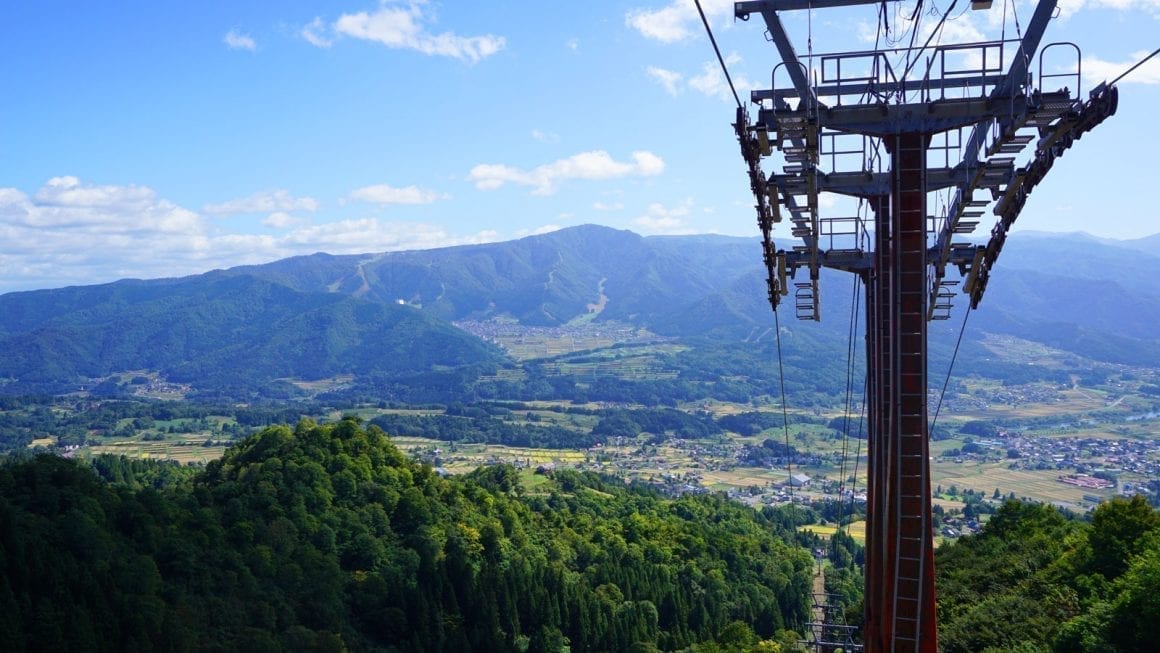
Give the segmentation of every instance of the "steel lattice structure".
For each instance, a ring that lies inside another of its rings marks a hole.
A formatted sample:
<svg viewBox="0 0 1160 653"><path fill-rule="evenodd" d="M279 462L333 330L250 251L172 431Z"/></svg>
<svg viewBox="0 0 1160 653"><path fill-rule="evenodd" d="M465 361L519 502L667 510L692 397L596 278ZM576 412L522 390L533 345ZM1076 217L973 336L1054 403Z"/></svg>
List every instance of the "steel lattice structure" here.
<svg viewBox="0 0 1160 653"><path fill-rule="evenodd" d="M1021 39L903 49L810 55L818 69L809 70L794 48L779 16L784 12L879 4L880 0L753 0L734 3L736 19L760 15L782 60L772 72L773 88L750 92L757 116L740 107L734 124L748 172L763 241L770 302L776 310L783 297L791 296L798 319L819 320L819 271L825 267L852 272L865 282L869 464L864 639L865 651L937 651L927 400L927 321L948 318L958 289L977 307L1009 231L1031 193L1058 157L1086 132L1116 111L1117 88L1103 84L1080 98L1080 49L1072 44L1039 45L1058 1L1040 0ZM822 215L818 195L827 192L859 198L871 208L872 217ZM975 231L989 206L996 218L985 246L955 239ZM797 241L790 249L777 249L771 233L785 212ZM1043 72L1043 55L1051 49L1075 63L1067 73ZM946 191L952 198L938 215L931 215L928 195ZM765 174L761 161L777 152L783 161L782 173ZM947 268L958 270L959 279L947 279ZM1038 75L1032 68L1039 52Z"/></svg>

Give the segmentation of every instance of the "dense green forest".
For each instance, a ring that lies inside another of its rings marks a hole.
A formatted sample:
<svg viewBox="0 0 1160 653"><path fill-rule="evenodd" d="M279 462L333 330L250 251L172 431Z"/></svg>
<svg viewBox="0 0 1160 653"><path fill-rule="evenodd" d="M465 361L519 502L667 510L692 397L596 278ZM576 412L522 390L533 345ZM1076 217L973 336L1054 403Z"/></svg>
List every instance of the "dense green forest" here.
<svg viewBox="0 0 1160 653"><path fill-rule="evenodd" d="M603 650L787 651L808 615L812 560L808 550L794 544L795 510L754 510L715 495L663 500L649 488L629 487L615 479L563 470L527 488L511 466L485 467L463 477L442 477L403 456L378 427L347 419L328 425L271 426L240 442L203 470L103 456L90 464L46 455L13 461L0 468L0 636L8 650L246 650L516 651Z"/></svg>
<svg viewBox="0 0 1160 653"><path fill-rule="evenodd" d="M1050 506L1010 501L1000 508L978 535L964 537L937 550L936 557L940 643L945 653L997 651L1076 653L1155 651L1160 637L1160 515L1138 495L1130 500L1117 498L1096 508L1089 522L1068 518Z"/></svg>
<svg viewBox="0 0 1160 653"><path fill-rule="evenodd" d="M85 461L24 454L0 466L0 638L13 650L264 650L503 651L610 650L787 651L808 618L812 560L795 526L820 518L837 521L829 506L754 510L715 494L663 500L653 489L570 469L530 478L507 466L484 467L462 477L443 477L400 454L380 427L350 418L328 425L269 426L238 443L206 468L101 455ZM1160 514L1139 497L1106 502L1085 521L1045 505L1008 501L979 532L937 550L940 642L945 653L976 651L1060 652L1150 651L1160 635ZM861 548L841 535L828 549L827 591L842 595L850 623L859 623ZM596 411L600 420L644 422L651 428L671 427L664 412ZM443 419L495 419L470 406L454 406ZM259 423L274 416L259 412L248 417Z"/></svg>

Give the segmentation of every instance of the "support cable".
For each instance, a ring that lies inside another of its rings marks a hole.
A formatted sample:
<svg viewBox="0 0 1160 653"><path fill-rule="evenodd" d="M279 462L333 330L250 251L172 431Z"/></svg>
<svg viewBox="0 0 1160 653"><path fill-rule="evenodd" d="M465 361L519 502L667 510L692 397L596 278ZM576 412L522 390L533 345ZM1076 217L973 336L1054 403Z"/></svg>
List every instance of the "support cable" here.
<svg viewBox="0 0 1160 653"><path fill-rule="evenodd" d="M1158 48L1135 64L1108 84L1108 86L1113 86L1123 78L1138 68L1153 57L1160 53L1160 48Z"/></svg>
<svg viewBox="0 0 1160 653"><path fill-rule="evenodd" d="M856 448L854 469L850 492L850 514L853 515L854 498L859 469L859 465L861 457L862 438L857 436L856 440L857 444ZM861 410L859 416L858 426L856 432L860 436L863 432L863 426L867 407L868 391L867 385L868 375L864 375L863 382L863 392Z"/></svg>
<svg viewBox="0 0 1160 653"><path fill-rule="evenodd" d="M905 67L904 72L900 78L904 88L908 73L914 64L917 63L917 56L912 63L911 56L913 51L916 38L920 27L922 15L923 0L918 0L910 19L912 23L910 27L911 33L909 44L905 56ZM899 93L901 102L906 102L905 91L900 88Z"/></svg>
<svg viewBox="0 0 1160 653"><path fill-rule="evenodd" d="M848 331L847 362L846 366L847 370L845 405L843 420L843 429L844 433L841 456L839 484L839 500L838 523L841 527L843 515L842 505L844 505L841 499L846 481L846 465L850 432L850 415L854 360L855 339L857 334L858 302L860 292L860 280L857 275L853 275L854 287L851 297L850 324Z"/></svg>
<svg viewBox="0 0 1160 653"><path fill-rule="evenodd" d="M776 308L773 312L775 320L776 344L781 397L784 439L786 447L787 485L789 486L790 500L792 506L794 502L792 467L792 458L789 440L787 403L786 399L784 370L780 334L779 314Z"/></svg>
<svg viewBox="0 0 1160 653"><path fill-rule="evenodd" d="M917 52L913 60L910 60L910 52L908 51L907 55L908 63L902 75L902 79L905 81L914 65L918 63L921 54L930 44L937 34L941 37L941 31L949 15L957 4L957 0L953 0L951 4L943 14L939 22L932 31L921 48ZM913 37L911 44L913 47Z"/></svg>
<svg viewBox="0 0 1160 653"><path fill-rule="evenodd" d="M1003 11L1001 17L1001 30L1000 43L1005 43L1006 39L1006 31L1005 33L1006 25L1006 19L1008 0L1004 0Z"/></svg>
<svg viewBox="0 0 1160 653"><path fill-rule="evenodd" d="M1019 84L1025 84L1030 77L1031 63L1031 57L1026 52L1024 48L1022 31L1017 12L1017 2L1013 0L1011 3L1012 12L1015 24L1017 37L1019 40L1019 46L1018 51L1023 63L1026 67L1025 80L1019 80ZM1014 94L1012 94L1012 104L1014 101Z"/></svg>
<svg viewBox="0 0 1160 653"><path fill-rule="evenodd" d="M968 318L972 310L969 305L964 313L964 317L947 372L946 376L929 429L930 436L933 437L934 430L949 382L966 327Z"/></svg>
<svg viewBox="0 0 1160 653"><path fill-rule="evenodd" d="M880 26L884 27L886 40L888 44L892 44L890 37L890 31L886 0L882 0L880 7L880 11L879 15L880 21ZM878 51L877 42L877 38L876 41L875 51Z"/></svg>
<svg viewBox="0 0 1160 653"><path fill-rule="evenodd" d="M695 3L708 36L732 93L738 107L743 109L743 104L740 99L724 60L701 5L700 0L695 0Z"/></svg>
<svg viewBox="0 0 1160 653"><path fill-rule="evenodd" d="M872 73L874 77L870 80L867 90L860 96L859 103L864 103L867 98L871 95L881 98L877 90L876 86L879 74L878 69L878 59L876 54L872 68ZM878 9L878 17L877 21L875 42L873 50L877 54L880 40L883 34L883 26L885 22L885 0L881 4ZM888 24L887 26L887 38L888 36Z"/></svg>
<svg viewBox="0 0 1160 653"><path fill-rule="evenodd" d="M815 99L816 97L816 76L813 67L812 23L812 0L807 2L807 46L808 68L808 76L811 88L815 88Z"/></svg>

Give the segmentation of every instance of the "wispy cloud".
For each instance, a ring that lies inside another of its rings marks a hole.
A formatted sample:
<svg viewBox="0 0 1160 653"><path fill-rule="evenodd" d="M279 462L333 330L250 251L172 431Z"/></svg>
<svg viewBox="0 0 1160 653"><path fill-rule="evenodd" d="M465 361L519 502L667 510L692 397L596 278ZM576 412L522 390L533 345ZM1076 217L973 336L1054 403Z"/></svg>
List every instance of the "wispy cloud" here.
<svg viewBox="0 0 1160 653"><path fill-rule="evenodd" d="M502 164L480 164L471 169L468 177L479 189L490 190L498 188L509 182L533 187L533 195L548 195L554 192L560 182L573 179L601 180L629 176L655 176L664 171L665 163L660 157L648 151L632 152L632 162L617 162L606 151L592 151L581 153L527 170L520 169Z"/></svg>
<svg viewBox="0 0 1160 653"><path fill-rule="evenodd" d="M633 224L646 233L672 235L695 233L694 229L686 223L684 218L689 214L693 203L691 199L687 199L681 204L675 207L667 207L660 203L653 203L649 205L645 214L633 220Z"/></svg>
<svg viewBox="0 0 1160 653"><path fill-rule="evenodd" d="M1119 11L1127 11L1138 10L1150 13L1155 18L1160 18L1160 0L1060 0L1059 5L1060 18L1067 19L1083 9L1092 8L1105 9Z"/></svg>
<svg viewBox="0 0 1160 653"><path fill-rule="evenodd" d="M551 132L546 132L537 128L532 130L531 134L534 140L543 143L555 144L559 142L560 138L558 134Z"/></svg>
<svg viewBox="0 0 1160 653"><path fill-rule="evenodd" d="M257 192L245 198L235 199L219 203L209 204L203 207L204 212L213 215L227 215L232 214L301 211L316 211L319 207L319 203L312 197L294 197L285 188L277 190Z"/></svg>
<svg viewBox="0 0 1160 653"><path fill-rule="evenodd" d="M555 224L548 224L532 229L522 229L515 232L515 236L520 238L528 236L541 235L557 231L563 228L562 226Z"/></svg>
<svg viewBox="0 0 1160 653"><path fill-rule="evenodd" d="M223 38L223 42L231 49L252 51L256 50L257 46L256 42L249 34L241 32L236 29L231 29Z"/></svg>
<svg viewBox="0 0 1160 653"><path fill-rule="evenodd" d="M704 95L732 101L732 93L717 61L711 60L703 63L699 74L688 76L680 72L653 66L647 68L648 75L665 89L669 95L676 96L680 94L688 87ZM731 67L731 75L734 86L740 94L757 87L743 74L734 69L742 60L740 56L734 53L726 57L726 64Z"/></svg>
<svg viewBox="0 0 1160 653"><path fill-rule="evenodd" d="M700 17L693 0L674 0L660 9L633 9L627 13L625 19L626 25L636 30L647 38L667 43L684 40L700 32ZM732 0L705 0L701 3L707 17L714 18L731 15L734 4Z"/></svg>
<svg viewBox="0 0 1160 653"><path fill-rule="evenodd" d="M732 92L718 62L714 61L707 61L702 66L701 74L689 78L688 84L693 89L707 96L732 101ZM742 94L754 88L755 84L742 74L731 71L732 82L738 93ZM732 54L725 58L727 66L735 66L741 62L740 56Z"/></svg>
<svg viewBox="0 0 1160 653"><path fill-rule="evenodd" d="M681 88L680 86L684 76L679 72L652 66L647 67L647 73L665 89L668 94L675 96L680 92Z"/></svg>
<svg viewBox="0 0 1160 653"><path fill-rule="evenodd" d="M278 229L284 229L293 227L304 224L308 224L309 220L295 216L283 211L277 211L272 213L262 220L262 224L267 227Z"/></svg>
<svg viewBox="0 0 1160 653"><path fill-rule="evenodd" d="M1123 62L1111 62L1089 56L1083 59L1083 73L1085 80L1091 84L1097 84L1103 81L1110 81L1118 77L1150 53L1147 51L1139 51L1131 54L1128 60ZM1117 85L1128 84L1160 84L1160 56L1152 58L1123 78Z"/></svg>
<svg viewBox="0 0 1160 653"><path fill-rule="evenodd" d="M420 188L416 186L394 187L387 184L378 184L357 189L351 192L349 197L356 200L378 204L430 204L439 199L439 194L433 191Z"/></svg>
<svg viewBox="0 0 1160 653"><path fill-rule="evenodd" d="M301 29L300 36L317 47L330 47L340 36L376 42L390 48L412 50L429 55L450 57L474 63L497 53L506 46L506 38L497 35L464 36L451 32L436 33L429 31L428 25L435 20L424 12L425 2L414 0L409 2L397 3L381 2L375 11L343 14L327 26L319 16Z"/></svg>
<svg viewBox="0 0 1160 653"><path fill-rule="evenodd" d="M314 251L325 251L329 253L360 253L432 248L445 246L494 242L500 238L497 232L488 230L465 236L458 236L448 233L443 226L421 223L385 221L374 218L363 218L346 220L303 227L288 234L277 243L285 250L297 252Z"/></svg>
<svg viewBox="0 0 1160 653"><path fill-rule="evenodd" d="M321 17L315 17L312 22L307 24L300 30L300 34L306 41L315 46L321 48L329 48L333 43L333 38L327 36L328 30L328 26L323 23Z"/></svg>

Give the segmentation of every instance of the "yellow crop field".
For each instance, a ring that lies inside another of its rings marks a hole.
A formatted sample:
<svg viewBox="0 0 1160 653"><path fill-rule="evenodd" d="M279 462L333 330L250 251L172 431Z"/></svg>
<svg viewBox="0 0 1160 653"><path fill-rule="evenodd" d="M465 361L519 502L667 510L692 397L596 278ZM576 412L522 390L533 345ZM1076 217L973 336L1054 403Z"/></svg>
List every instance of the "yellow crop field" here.
<svg viewBox="0 0 1160 653"><path fill-rule="evenodd" d="M814 525L807 525L799 526L798 530L804 532L811 532L822 537L831 537L837 532L838 527L832 524L824 525L812 524ZM855 540L860 543L865 543L866 527L866 523L863 519L852 523L842 528Z"/></svg>

